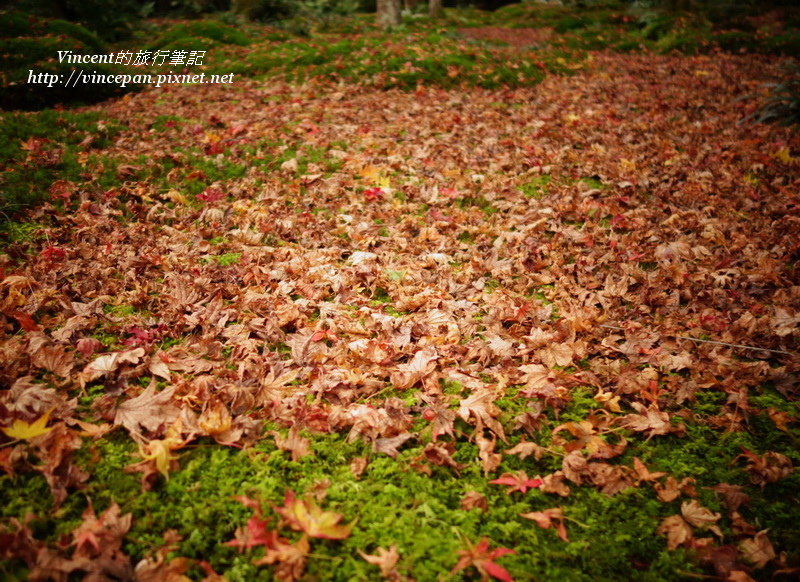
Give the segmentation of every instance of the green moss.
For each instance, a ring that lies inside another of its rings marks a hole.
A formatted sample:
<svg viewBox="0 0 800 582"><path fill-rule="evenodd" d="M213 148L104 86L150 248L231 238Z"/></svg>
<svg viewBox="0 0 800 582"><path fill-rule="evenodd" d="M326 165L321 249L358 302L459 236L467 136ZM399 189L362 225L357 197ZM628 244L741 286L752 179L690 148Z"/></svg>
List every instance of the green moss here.
<svg viewBox="0 0 800 582"><path fill-rule="evenodd" d="M218 43L230 45L247 46L251 41L244 33L232 27L210 20L205 20L176 25L161 35L157 41L152 45L152 49L165 49L172 44L183 50L191 49L198 44L208 46L210 40Z"/></svg>
<svg viewBox="0 0 800 582"><path fill-rule="evenodd" d="M519 187L518 190L527 198L532 198L538 200L544 197L547 193L547 187L551 181L551 175L542 175L536 177Z"/></svg>

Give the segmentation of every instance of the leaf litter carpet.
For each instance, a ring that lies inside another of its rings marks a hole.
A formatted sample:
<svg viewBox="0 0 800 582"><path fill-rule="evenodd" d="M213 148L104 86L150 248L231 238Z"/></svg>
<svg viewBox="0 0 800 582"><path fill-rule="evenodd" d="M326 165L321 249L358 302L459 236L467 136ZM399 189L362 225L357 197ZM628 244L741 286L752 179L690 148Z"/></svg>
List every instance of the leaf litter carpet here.
<svg viewBox="0 0 800 582"><path fill-rule="evenodd" d="M611 495L661 476L614 462L632 441L683 435L697 393L712 389L729 395L719 412L702 420L722 432L748 430L749 414L768 415L781 430L796 420L779 411L749 410L747 398L767 383L789 401L797 399L800 281L796 267L800 246L800 143L787 129L737 123L756 106L747 96L778 71L776 62L751 56L674 57L596 55L573 77L550 77L534 88L503 91L378 91L352 86L287 86L242 80L231 87L167 87L89 108L127 126L110 149L84 153L87 183L76 189L77 212L49 213L54 226L23 263L5 263L0 292L5 327L0 348L3 417L32 423L47 413L52 430L35 438L39 461L58 505L89 478L70 461L83 440L118 426L140 444L142 481L146 488L179 465L169 451L204 436L241 447L260 439L265 420L293 428L277 445L301 457L311 445L298 431L336 431L374 443L375 451L393 456L420 436L411 429L422 416L431 431L417 470L439 465L457 471L452 452L468 439L477 444L486 478L494 478L510 439L522 432L528 444L513 454L564 454L563 469L534 480L521 475L503 480L565 496L571 487L595 487ZM754 483L767 486L791 473L792 461L783 454L765 452L739 463ZM691 544L693 530L719 519L695 503L661 529L671 547ZM579 422L556 421L576 386L590 387L601 407ZM764 563L776 556L766 535L751 528L743 536ZM88 410L79 411L72 396L99 382L107 388ZM494 401L511 394L528 406L508 420ZM121 186L104 191L91 181L105 171L117 171ZM687 499L687 489L662 478L657 485ZM14 446L3 448L3 467L15 468ZM97 152L121 162L115 170L101 166ZM456 381L463 387L460 394L446 394L442 387ZM551 441L547 451L534 443L544 432ZM178 116L177 122L155 123L159 115Z"/></svg>

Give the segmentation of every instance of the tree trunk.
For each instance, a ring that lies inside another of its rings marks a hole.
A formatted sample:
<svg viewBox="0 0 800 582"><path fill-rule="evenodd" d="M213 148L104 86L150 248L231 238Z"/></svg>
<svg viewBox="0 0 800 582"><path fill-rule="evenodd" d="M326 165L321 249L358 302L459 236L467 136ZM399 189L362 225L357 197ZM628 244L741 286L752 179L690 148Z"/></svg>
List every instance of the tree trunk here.
<svg viewBox="0 0 800 582"><path fill-rule="evenodd" d="M377 22L380 27L385 29L402 24L401 5L401 0L377 0Z"/></svg>
<svg viewBox="0 0 800 582"><path fill-rule="evenodd" d="M443 12L443 7L442 0L429 0L429 16L432 18L440 18Z"/></svg>

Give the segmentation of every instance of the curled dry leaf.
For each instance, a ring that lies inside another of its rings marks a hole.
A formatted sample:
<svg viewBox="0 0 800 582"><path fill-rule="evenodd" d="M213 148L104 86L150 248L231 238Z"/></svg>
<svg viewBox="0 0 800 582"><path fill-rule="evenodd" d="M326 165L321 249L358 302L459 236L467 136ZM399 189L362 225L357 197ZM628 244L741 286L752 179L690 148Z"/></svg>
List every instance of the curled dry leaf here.
<svg viewBox="0 0 800 582"><path fill-rule="evenodd" d="M124 426L135 437L141 437L140 427L152 433L157 433L162 428L173 422L179 415L180 409L173 404L173 398L176 386L166 387L162 392L156 392L156 383L154 379L141 394L120 404L117 408L114 424Z"/></svg>
<svg viewBox="0 0 800 582"><path fill-rule="evenodd" d="M721 517L721 513L713 513L705 507L701 506L697 500L692 500L681 504L681 513L684 519L691 525L701 530L710 530L722 539L723 535L716 523Z"/></svg>
<svg viewBox="0 0 800 582"><path fill-rule="evenodd" d="M370 564L375 565L379 567L381 576L385 578L390 578L396 575L395 569L400 557L395 543L387 550L381 547L377 548L377 554L369 555L359 551L359 555Z"/></svg>
<svg viewBox="0 0 800 582"><path fill-rule="evenodd" d="M116 372L119 367L126 364L137 365L145 353L145 350L141 347L131 350L123 351L104 355L97 358L85 366L82 372L77 375L82 389L88 383L96 380L102 377Z"/></svg>
<svg viewBox="0 0 800 582"><path fill-rule="evenodd" d="M539 461L547 450L533 442L528 442L522 439L518 444L511 448L504 451L504 455L518 455L521 460L523 460L532 455L535 460Z"/></svg>
<svg viewBox="0 0 800 582"><path fill-rule="evenodd" d="M743 447L742 446L743 454L736 457L733 462L743 458L747 461L747 465L746 469L750 477L750 481L754 484L764 486L769 483L773 483L790 475L793 470L792 461L787 456L774 452L767 452L762 458L756 455Z"/></svg>
<svg viewBox="0 0 800 582"><path fill-rule="evenodd" d="M308 438L300 436L300 429L294 425L288 430L288 435L284 437L276 431L272 431L271 433L275 439L276 446L281 450L290 452L292 460L295 462L307 455L313 455L311 448L311 443Z"/></svg>
<svg viewBox="0 0 800 582"><path fill-rule="evenodd" d="M542 511L525 513L520 514L521 517L535 521L540 528L547 529L554 527L559 536L563 541L568 542L567 532L564 523L562 508L558 507Z"/></svg>
<svg viewBox="0 0 800 582"><path fill-rule="evenodd" d="M488 503L486 497L478 492L470 489L460 500L460 507L465 510L480 509L484 514L488 509Z"/></svg>
<svg viewBox="0 0 800 582"><path fill-rule="evenodd" d="M351 472L356 479L359 479L368 466L368 460L364 457L355 457L351 462L349 467Z"/></svg>
<svg viewBox="0 0 800 582"><path fill-rule="evenodd" d="M476 434L475 441L478 446L478 454L481 461L482 468L485 476L495 471L500 466L503 455L495 452L496 438L487 438L480 434Z"/></svg>
<svg viewBox="0 0 800 582"><path fill-rule="evenodd" d="M743 487L739 485L731 485L726 483L722 483L713 487L709 487L708 489L723 495L725 504L729 512L736 512L743 505L750 505L750 496L743 491Z"/></svg>
<svg viewBox="0 0 800 582"><path fill-rule="evenodd" d="M769 529L757 532L753 538L745 539L739 543L739 548L743 558L747 562L752 564L757 568L763 568L770 561L776 558L776 554L773 546L767 535Z"/></svg>
<svg viewBox="0 0 800 582"><path fill-rule="evenodd" d="M667 546L671 551L681 546L685 545L693 539L694 535L692 530L688 523L679 515L674 515L666 518L662 521L657 530L658 534L667 536Z"/></svg>
<svg viewBox="0 0 800 582"><path fill-rule="evenodd" d="M623 426L637 432L646 432L649 438L653 436L664 435L679 431L678 427L674 427L671 423L669 414L662 412L654 403L647 407L640 403L636 402L630 403L640 414L630 414L623 418Z"/></svg>
<svg viewBox="0 0 800 582"><path fill-rule="evenodd" d="M398 448L415 436L411 433L405 432L393 437L381 438L376 439L373 443L373 452L380 452L396 459L399 454Z"/></svg>
<svg viewBox="0 0 800 582"><path fill-rule="evenodd" d="M659 472L651 473L637 457L633 457L633 467L637 477L637 486L642 481L655 481L667 474L663 472Z"/></svg>
<svg viewBox="0 0 800 582"><path fill-rule="evenodd" d="M673 476L667 476L664 484L660 483L655 483L654 488L659 499L663 502L670 502L675 500L683 493L695 498L697 494L693 485L696 479L689 477L685 478L678 482Z"/></svg>

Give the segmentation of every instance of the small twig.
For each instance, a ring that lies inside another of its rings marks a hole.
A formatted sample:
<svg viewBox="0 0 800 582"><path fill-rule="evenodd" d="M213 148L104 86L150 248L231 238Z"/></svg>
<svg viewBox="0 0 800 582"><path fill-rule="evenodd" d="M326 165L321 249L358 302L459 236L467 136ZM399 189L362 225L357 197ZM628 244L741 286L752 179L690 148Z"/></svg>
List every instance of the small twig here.
<svg viewBox="0 0 800 582"><path fill-rule="evenodd" d="M777 350L758 347L739 344L735 344L684 336L680 336L669 334L660 334L671 338L686 340L702 343L706 343L736 348L740 348L758 351L762 351L792 356L792 353L781 350ZM600 327L615 330L624 331L624 328L618 326L600 325Z"/></svg>

